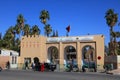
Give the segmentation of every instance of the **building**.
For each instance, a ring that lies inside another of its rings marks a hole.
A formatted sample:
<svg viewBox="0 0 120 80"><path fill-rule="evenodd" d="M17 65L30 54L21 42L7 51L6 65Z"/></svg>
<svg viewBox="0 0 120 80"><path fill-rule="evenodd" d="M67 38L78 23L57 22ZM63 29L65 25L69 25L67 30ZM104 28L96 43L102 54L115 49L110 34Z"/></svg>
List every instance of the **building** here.
<svg viewBox="0 0 120 80"><path fill-rule="evenodd" d="M9 60L10 64L10 68L17 68L18 66L17 62L18 64L18 57L19 53L15 51L11 50L1 49L0 52L0 65L3 69L6 68L6 64Z"/></svg>
<svg viewBox="0 0 120 80"><path fill-rule="evenodd" d="M40 61L41 62L51 62L59 65L60 67L60 69L62 69L64 68L64 64L68 63L69 61L74 60L75 63L78 64L78 65L80 69L82 65L88 62L94 62L96 65L97 69L103 69L104 61L104 36L102 35L91 35L79 36L57 37L47 37L41 36L35 35L37 36L23 36L21 39L21 52L20 56L19 63L22 64L27 60L30 63L34 61L34 58L38 58Z"/></svg>

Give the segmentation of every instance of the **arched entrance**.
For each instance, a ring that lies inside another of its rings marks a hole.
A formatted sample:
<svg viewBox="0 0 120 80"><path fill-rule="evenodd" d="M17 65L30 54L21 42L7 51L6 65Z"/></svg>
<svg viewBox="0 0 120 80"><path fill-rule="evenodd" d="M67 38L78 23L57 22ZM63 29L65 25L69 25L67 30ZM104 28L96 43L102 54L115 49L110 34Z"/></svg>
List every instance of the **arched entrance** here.
<svg viewBox="0 0 120 80"><path fill-rule="evenodd" d="M48 48L48 55L47 62L57 64L59 64L59 55L57 47L53 46L52 46Z"/></svg>
<svg viewBox="0 0 120 80"><path fill-rule="evenodd" d="M95 55L96 57L95 53L95 49L90 45L87 45L83 47L82 50L82 65L87 66L89 68L95 68L96 66L96 62Z"/></svg>
<svg viewBox="0 0 120 80"><path fill-rule="evenodd" d="M75 64L77 64L76 57L77 57L76 50L73 46L67 46L66 48L65 46L64 53L64 64L71 63L74 65Z"/></svg>
<svg viewBox="0 0 120 80"><path fill-rule="evenodd" d="M34 63L39 63L40 61L38 57L34 57L34 59L33 57Z"/></svg>

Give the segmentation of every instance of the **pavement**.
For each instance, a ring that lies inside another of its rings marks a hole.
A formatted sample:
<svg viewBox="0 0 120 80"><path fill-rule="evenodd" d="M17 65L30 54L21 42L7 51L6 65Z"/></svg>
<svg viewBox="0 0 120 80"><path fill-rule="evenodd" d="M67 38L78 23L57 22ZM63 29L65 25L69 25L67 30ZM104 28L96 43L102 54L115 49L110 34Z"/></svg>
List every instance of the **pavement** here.
<svg viewBox="0 0 120 80"><path fill-rule="evenodd" d="M120 75L120 69L117 69L113 70L105 72L85 72L83 73L88 73L92 74L96 73L94 74L99 73L104 73L114 75ZM24 71L23 69L9 69L12 70L23 70ZM63 71L57 71L57 70L54 72L65 72ZM24 70L26 71L33 71L29 69L29 70Z"/></svg>
<svg viewBox="0 0 120 80"><path fill-rule="evenodd" d="M114 70L109 71L106 73L116 75L120 75L120 69L116 69Z"/></svg>

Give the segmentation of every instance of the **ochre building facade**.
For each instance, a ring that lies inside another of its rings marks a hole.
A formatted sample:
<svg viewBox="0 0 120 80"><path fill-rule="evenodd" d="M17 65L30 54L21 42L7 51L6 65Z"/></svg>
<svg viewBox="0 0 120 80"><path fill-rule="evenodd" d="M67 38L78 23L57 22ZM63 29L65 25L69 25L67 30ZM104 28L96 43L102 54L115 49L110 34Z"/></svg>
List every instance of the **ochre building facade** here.
<svg viewBox="0 0 120 80"><path fill-rule="evenodd" d="M88 62L94 62L96 64L96 68L99 69L103 69L104 61L104 36L102 35L91 35L79 36L57 37L49 37L41 36L35 35L37 36L23 36L21 39L21 52L19 60L20 65L21 64L25 62L27 60L30 62L28 63L32 63L36 57L39 58L40 62L48 62L52 63L59 64L59 68L62 69L63 69L65 64L70 61L74 59L75 63L77 64L80 69L82 65L87 63Z"/></svg>

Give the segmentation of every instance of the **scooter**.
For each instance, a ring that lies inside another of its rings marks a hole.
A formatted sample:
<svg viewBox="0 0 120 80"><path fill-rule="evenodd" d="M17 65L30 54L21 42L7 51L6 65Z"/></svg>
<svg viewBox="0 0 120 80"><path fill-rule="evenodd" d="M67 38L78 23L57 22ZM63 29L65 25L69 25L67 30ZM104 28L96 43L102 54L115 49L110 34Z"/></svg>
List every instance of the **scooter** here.
<svg viewBox="0 0 120 80"><path fill-rule="evenodd" d="M72 65L68 64L67 63L65 70L67 72L71 72L72 70Z"/></svg>

